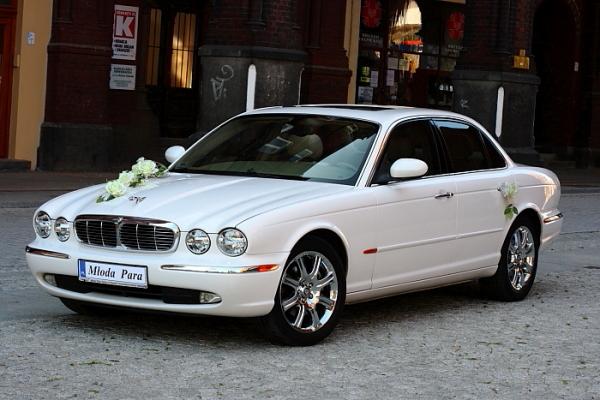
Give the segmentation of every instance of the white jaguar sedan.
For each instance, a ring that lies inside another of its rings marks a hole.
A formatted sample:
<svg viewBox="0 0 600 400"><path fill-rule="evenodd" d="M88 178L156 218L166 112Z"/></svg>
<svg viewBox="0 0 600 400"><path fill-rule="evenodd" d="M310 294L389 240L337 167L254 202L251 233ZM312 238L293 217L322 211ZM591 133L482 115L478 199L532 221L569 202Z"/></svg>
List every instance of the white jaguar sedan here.
<svg viewBox="0 0 600 400"><path fill-rule="evenodd" d="M531 289L536 273L539 250L559 234L563 217L558 208L560 185L556 175L548 170L514 164L492 136L479 123L458 114L434 110L380 106L322 105L268 108L241 114L220 125L186 151L177 146L167 150L166 157L172 163L161 177L151 178L115 196L107 195L104 184L79 190L49 201L37 210L33 219L37 238L27 247L27 261L38 283L72 310L82 313L101 313L111 307L181 313L260 318L271 341L293 345L314 345L331 333L340 318L344 305L414 291L477 280L491 297L507 301L522 300Z"/></svg>

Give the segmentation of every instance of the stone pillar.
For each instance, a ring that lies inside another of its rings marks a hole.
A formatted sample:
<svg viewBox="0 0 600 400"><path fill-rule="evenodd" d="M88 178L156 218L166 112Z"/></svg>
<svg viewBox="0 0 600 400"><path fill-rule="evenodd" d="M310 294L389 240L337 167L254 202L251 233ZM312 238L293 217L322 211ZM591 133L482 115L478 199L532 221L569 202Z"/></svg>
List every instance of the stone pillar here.
<svg viewBox="0 0 600 400"><path fill-rule="evenodd" d="M530 35L530 2L523 0L495 0L488 2L468 1L466 7L465 48L452 76L455 93L453 111L473 117L492 133L496 131L496 118L498 90L501 86L504 90L504 109L500 142L516 161L534 164L539 163L539 157L534 149L534 124L536 97L539 80L532 69L513 69L513 56L522 48L529 50L521 32L515 32L514 28L518 25Z"/></svg>
<svg viewBox="0 0 600 400"><path fill-rule="evenodd" d="M301 76L307 54L303 51L301 30L298 24L298 2L293 0L249 0L243 1L221 0L212 3L208 8L208 24L206 28L204 44L199 49L201 73L200 105L198 127L201 131L208 131L228 118L246 110L249 65L254 65L256 69L255 108L278 105L293 105L299 102Z"/></svg>

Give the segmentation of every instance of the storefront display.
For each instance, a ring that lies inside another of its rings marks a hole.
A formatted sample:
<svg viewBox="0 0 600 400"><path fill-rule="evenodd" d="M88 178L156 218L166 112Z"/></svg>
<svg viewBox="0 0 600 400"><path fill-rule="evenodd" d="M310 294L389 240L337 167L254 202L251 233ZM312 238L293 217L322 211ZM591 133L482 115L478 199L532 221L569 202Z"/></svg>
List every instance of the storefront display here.
<svg viewBox="0 0 600 400"><path fill-rule="evenodd" d="M361 28L359 40L358 78L357 83L357 103L372 103L417 106L449 109L452 105L454 90L450 77L462 49L462 41L464 34L464 1L420 0L395 1L391 0L363 0L361 11ZM372 87L373 91L367 91L362 87ZM377 82L373 82L373 76L377 76Z"/></svg>

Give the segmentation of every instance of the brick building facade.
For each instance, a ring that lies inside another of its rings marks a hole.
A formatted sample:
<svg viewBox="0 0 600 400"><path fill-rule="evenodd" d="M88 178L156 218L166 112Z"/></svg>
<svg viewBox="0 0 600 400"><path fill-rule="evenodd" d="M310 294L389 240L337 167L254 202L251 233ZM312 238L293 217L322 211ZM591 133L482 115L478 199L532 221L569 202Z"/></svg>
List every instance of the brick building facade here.
<svg viewBox="0 0 600 400"><path fill-rule="evenodd" d="M38 132L16 132L36 138L38 168L50 170L115 170L141 155L160 158L165 146L187 142L231 116L249 108L304 103L332 103L363 102L448 108L472 116L496 134L517 160L535 162L554 160L577 160L580 166L600 165L600 0L241 0L108 0L53 0L51 35L47 48L47 82L44 120ZM135 59L114 59L112 46L115 26L115 5L136 7L136 25L128 25L132 20L120 20L122 30L137 28ZM129 71L135 66L135 80L111 88L111 73L117 65ZM421 16L418 26L407 18L410 10ZM403 78L411 87L403 88ZM402 37L393 44L392 36Z"/></svg>

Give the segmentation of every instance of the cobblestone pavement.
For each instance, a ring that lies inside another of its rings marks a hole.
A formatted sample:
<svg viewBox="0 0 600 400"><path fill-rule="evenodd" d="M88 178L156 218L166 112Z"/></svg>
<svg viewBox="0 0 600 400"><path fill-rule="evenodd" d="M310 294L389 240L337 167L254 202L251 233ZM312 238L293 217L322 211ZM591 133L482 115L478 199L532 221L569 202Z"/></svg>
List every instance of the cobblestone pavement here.
<svg viewBox="0 0 600 400"><path fill-rule="evenodd" d="M562 236L542 255L539 274L530 296L521 303L498 303L481 297L475 284L418 293L348 307L333 335L323 343L310 348L275 347L264 340L255 321L221 318L198 318L125 313L102 319L74 315L38 288L26 267L22 250L31 237L31 208L0 208L0 398L13 399L156 399L184 398L197 399L292 399L312 397L324 399L415 399L516 399L522 397L537 399L596 399L600 398L600 194L564 195L561 206L567 218Z"/></svg>

